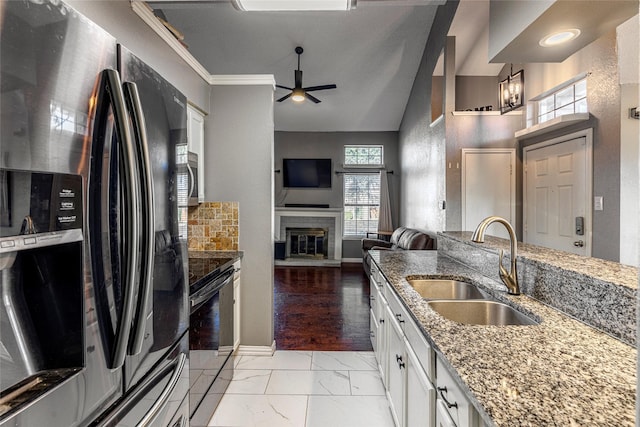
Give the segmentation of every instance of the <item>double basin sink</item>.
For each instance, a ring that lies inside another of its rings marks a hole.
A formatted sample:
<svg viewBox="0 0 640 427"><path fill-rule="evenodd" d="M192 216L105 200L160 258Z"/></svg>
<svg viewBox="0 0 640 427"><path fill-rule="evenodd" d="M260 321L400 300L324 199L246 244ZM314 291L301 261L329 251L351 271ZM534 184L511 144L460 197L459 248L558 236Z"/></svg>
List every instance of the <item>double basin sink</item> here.
<svg viewBox="0 0 640 427"><path fill-rule="evenodd" d="M431 308L443 317L454 322L471 325L537 325L536 321L508 305L494 300L490 295L482 291L472 284L463 281L444 279L427 279L408 276L406 280L428 303Z"/></svg>

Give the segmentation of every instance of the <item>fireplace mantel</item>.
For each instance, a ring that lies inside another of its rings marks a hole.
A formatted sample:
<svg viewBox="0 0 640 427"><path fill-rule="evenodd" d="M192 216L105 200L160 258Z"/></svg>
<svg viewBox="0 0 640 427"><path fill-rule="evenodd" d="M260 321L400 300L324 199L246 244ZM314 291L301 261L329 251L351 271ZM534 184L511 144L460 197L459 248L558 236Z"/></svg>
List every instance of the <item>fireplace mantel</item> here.
<svg viewBox="0 0 640 427"><path fill-rule="evenodd" d="M311 221L314 217L320 220L327 218L333 220L333 232L329 237L329 244L332 245L331 257L323 262L319 261L320 263L332 265L339 265L342 259L343 212L343 208L323 208L275 207L274 218L274 237L276 241L283 240L285 231L282 226L282 218L288 217L307 218ZM286 260L283 264L291 264L293 261ZM309 222L310 226L314 222Z"/></svg>

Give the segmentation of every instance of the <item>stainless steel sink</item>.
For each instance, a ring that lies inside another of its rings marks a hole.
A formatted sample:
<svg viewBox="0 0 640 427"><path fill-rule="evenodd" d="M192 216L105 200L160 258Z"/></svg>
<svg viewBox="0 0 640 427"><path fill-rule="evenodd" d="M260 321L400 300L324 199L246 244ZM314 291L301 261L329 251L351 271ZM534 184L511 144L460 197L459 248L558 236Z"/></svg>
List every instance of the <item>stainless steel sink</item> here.
<svg viewBox="0 0 640 427"><path fill-rule="evenodd" d="M509 306L500 302L485 300L438 300L428 302L429 306L438 313L445 318L459 323L471 325L535 325L539 323Z"/></svg>
<svg viewBox="0 0 640 427"><path fill-rule="evenodd" d="M486 297L476 286L462 281L441 279L417 279L407 278L408 283L424 298L429 300L452 299L456 300L477 299L485 299Z"/></svg>

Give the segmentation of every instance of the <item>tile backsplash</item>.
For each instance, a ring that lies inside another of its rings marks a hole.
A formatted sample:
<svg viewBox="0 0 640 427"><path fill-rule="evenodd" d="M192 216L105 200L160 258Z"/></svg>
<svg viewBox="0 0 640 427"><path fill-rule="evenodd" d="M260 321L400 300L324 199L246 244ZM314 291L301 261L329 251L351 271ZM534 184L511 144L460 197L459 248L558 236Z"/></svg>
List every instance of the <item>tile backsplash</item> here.
<svg viewBox="0 0 640 427"><path fill-rule="evenodd" d="M188 225L188 249L192 251L213 251L238 250L239 230L239 223L238 202L203 202L197 206L189 208Z"/></svg>

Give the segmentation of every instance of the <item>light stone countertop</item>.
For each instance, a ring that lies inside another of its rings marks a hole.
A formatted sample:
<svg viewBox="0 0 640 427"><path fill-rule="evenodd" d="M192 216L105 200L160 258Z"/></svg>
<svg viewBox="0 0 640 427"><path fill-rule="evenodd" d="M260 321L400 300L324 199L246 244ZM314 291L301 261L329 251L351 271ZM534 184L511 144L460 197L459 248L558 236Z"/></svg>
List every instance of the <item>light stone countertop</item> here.
<svg viewBox="0 0 640 427"><path fill-rule="evenodd" d="M427 339L439 355L488 425L505 426L635 426L636 360L636 349L527 296L512 296L498 290L502 285L436 251L370 251L371 256L423 331ZM542 323L534 326L491 326L463 325L445 319L428 307L427 302L405 281L407 275L442 276L454 279L465 279L488 291L498 300L516 307Z"/></svg>

